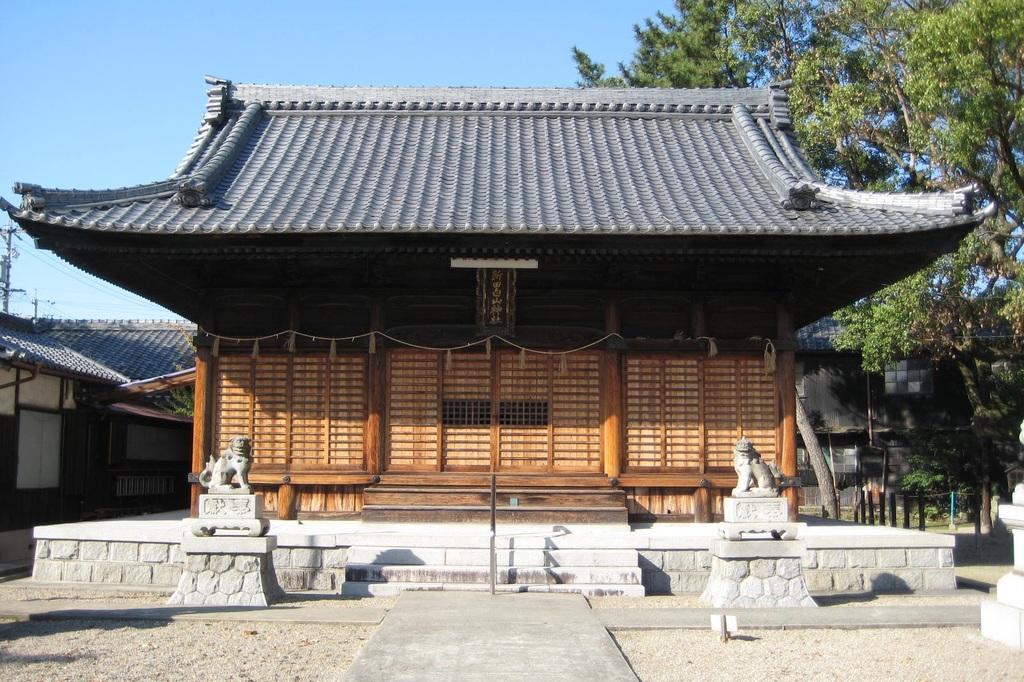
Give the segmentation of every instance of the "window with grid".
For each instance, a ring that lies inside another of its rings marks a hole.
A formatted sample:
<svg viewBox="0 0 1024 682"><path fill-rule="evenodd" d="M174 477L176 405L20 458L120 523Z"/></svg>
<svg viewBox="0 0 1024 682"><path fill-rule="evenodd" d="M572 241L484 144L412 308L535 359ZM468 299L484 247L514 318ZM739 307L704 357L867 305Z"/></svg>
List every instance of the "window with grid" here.
<svg viewBox="0 0 1024 682"><path fill-rule="evenodd" d="M442 425L451 427L466 426L491 426L491 400L471 400L445 399L442 404Z"/></svg>
<svg viewBox="0 0 1024 682"><path fill-rule="evenodd" d="M885 394L894 395L931 395L933 391L933 370L931 362L927 359L914 358L899 361L885 368Z"/></svg>

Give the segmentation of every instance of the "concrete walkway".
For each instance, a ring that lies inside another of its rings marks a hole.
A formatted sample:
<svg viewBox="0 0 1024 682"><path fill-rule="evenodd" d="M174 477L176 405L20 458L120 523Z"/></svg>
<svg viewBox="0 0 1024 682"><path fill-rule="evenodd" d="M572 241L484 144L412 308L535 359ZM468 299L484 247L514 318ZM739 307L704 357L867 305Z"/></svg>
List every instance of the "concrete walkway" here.
<svg viewBox="0 0 1024 682"><path fill-rule="evenodd" d="M558 680L570 682L633 681L637 679L609 634L581 596L565 594L505 594L405 592L371 639L365 644L345 676L354 682L409 680Z"/></svg>

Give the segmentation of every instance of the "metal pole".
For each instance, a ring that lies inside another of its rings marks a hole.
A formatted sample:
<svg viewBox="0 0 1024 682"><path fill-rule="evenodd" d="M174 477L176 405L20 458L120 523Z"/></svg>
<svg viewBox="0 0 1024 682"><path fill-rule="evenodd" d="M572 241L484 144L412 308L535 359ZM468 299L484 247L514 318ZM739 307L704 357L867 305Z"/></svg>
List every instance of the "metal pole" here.
<svg viewBox="0 0 1024 682"><path fill-rule="evenodd" d="M867 409L867 427L869 443L869 446L874 446L873 412L872 397L870 373L865 371L866 387Z"/></svg>
<svg viewBox="0 0 1024 682"><path fill-rule="evenodd" d="M897 501L895 492L888 492L888 506L890 526L895 528L898 524L897 519Z"/></svg>
<svg viewBox="0 0 1024 682"><path fill-rule="evenodd" d="M926 508L924 495L920 494L918 497L918 530L923 532L926 528L926 521L925 516Z"/></svg>
<svg viewBox="0 0 1024 682"><path fill-rule="evenodd" d="M979 492L972 497L972 501L974 508L974 539L975 549L978 549L980 543L981 529L981 497Z"/></svg>
<svg viewBox="0 0 1024 682"><path fill-rule="evenodd" d="M490 591L493 596L496 590L496 577L497 567L495 542L496 544L496 474L491 473L490 490Z"/></svg>
<svg viewBox="0 0 1024 682"><path fill-rule="evenodd" d="M9 313L9 308L11 289L10 279L13 253L12 240L14 228L9 226L3 230L5 245L5 249L2 261L2 273L3 301L3 313Z"/></svg>

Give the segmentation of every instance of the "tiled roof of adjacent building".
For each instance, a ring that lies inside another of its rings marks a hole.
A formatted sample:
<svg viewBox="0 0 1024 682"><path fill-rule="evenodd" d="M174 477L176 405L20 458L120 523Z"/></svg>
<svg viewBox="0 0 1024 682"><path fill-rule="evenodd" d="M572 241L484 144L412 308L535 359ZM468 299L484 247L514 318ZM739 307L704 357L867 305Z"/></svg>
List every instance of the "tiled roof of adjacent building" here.
<svg viewBox="0 0 1024 682"><path fill-rule="evenodd" d="M194 354L187 336L195 329L185 322L45 320L35 322L9 315L0 314L0 358L35 365L55 371L117 384L166 374L194 365Z"/></svg>
<svg viewBox="0 0 1024 682"><path fill-rule="evenodd" d="M101 191L55 190L19 182L22 206L3 205L17 219L91 230L154 234L321 233L438 233L691 235L700 234L858 235L925 231L976 222L970 191L908 195L856 192L827 186L814 175L794 141L786 93L781 89L588 89L376 88L243 85L209 77L208 103L201 128L181 164L169 179L135 187Z"/></svg>
<svg viewBox="0 0 1024 682"><path fill-rule="evenodd" d="M841 325L834 317L826 316L798 330L796 334L797 347L799 351L835 351L835 341L842 329Z"/></svg>
<svg viewBox="0 0 1024 682"><path fill-rule="evenodd" d="M75 375L92 378L108 383L122 383L128 381L128 377L100 363L73 350L51 336L37 331L31 321L8 315L0 315L0 357L6 360L17 361Z"/></svg>
<svg viewBox="0 0 1024 682"><path fill-rule="evenodd" d="M151 378L191 367L195 364L195 351L190 340L195 331L195 325L182 321L90 320L50 320L40 320L37 327L49 337L54 338L73 350L100 362L132 380Z"/></svg>

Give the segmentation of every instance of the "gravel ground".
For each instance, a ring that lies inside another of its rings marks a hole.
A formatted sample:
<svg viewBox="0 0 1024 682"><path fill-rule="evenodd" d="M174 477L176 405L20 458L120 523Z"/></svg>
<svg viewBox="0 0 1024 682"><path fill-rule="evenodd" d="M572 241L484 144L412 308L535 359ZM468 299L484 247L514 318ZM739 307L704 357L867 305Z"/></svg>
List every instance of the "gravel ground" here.
<svg viewBox="0 0 1024 682"><path fill-rule="evenodd" d="M373 634L373 627L326 624L294 624L254 622L178 622L158 621L75 620L0 623L0 680L202 680L219 678L237 680L339 680L362 644ZM166 603L168 594L77 587L41 588L25 585L0 584L0 601L27 601L74 599L87 609L91 603L142 607ZM391 609L397 598L359 599L321 593L290 593L282 602L342 609L361 606ZM232 657L233 647L226 645L215 649L230 661L230 674L209 674L205 652L212 641L236 640L244 645L244 655Z"/></svg>
<svg viewBox="0 0 1024 682"><path fill-rule="evenodd" d="M49 621L0 623L0 680L195 680L228 679L244 681L271 680L340 680L361 646L373 634L374 628L325 624L155 622L91 621Z"/></svg>
<svg viewBox="0 0 1024 682"><path fill-rule="evenodd" d="M862 595L825 597L819 600L819 607L839 606L866 607L908 605L922 606L945 605L973 605L994 598L990 595L972 590L962 590L956 593L947 595ZM699 595L659 595L642 598L616 597L592 597L588 599L593 609L609 609L696 608L704 606L699 603Z"/></svg>
<svg viewBox="0 0 1024 682"><path fill-rule="evenodd" d="M983 639L976 628L916 629L751 631L725 644L709 631L623 631L612 633L642 682L690 680L792 680L797 681L885 679L889 682L903 681L1020 680L1024 662L1024 653Z"/></svg>

